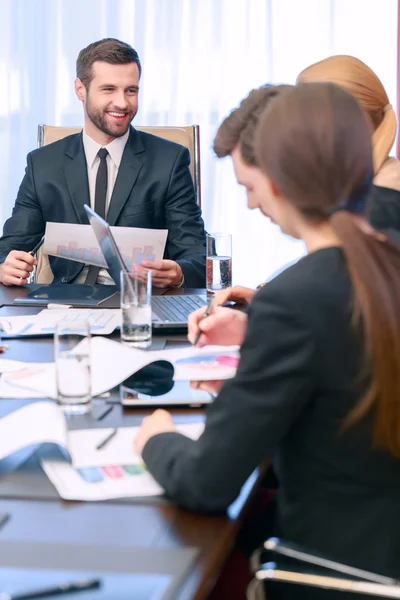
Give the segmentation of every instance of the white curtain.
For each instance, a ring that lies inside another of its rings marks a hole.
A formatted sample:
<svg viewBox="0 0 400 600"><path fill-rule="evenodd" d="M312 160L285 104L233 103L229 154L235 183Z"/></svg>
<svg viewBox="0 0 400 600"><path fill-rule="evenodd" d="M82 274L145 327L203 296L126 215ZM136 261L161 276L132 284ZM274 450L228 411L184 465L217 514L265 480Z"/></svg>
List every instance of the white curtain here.
<svg viewBox="0 0 400 600"><path fill-rule="evenodd" d="M244 193L236 184L229 159L218 161L212 154L212 140L219 123L251 89L267 82L293 83L299 71L309 64L332 54L343 53L355 55L371 66L383 80L392 103L396 103L397 33L397 0L0 0L0 165L0 223L9 216L24 169L26 154L36 146L37 124L78 125L82 123L82 109L74 94L75 61L79 50L91 42L106 37L117 37L133 45L139 53L143 66L140 109L135 122L139 124L180 124L199 123L201 130L201 157L204 218L209 231L228 231L233 233L233 282L254 286L303 253L303 245L285 237L259 213L247 209Z"/></svg>

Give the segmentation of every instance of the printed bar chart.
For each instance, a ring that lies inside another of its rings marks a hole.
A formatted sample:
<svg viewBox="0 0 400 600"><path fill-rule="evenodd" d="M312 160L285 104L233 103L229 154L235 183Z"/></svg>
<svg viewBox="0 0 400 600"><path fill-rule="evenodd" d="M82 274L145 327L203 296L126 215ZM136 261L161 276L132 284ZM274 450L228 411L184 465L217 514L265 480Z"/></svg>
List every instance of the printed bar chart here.
<svg viewBox="0 0 400 600"><path fill-rule="evenodd" d="M78 261L105 267L107 266L100 248L90 247L79 247L76 242L71 242L67 245L57 244L56 255L66 259ZM155 260L155 254L154 247L150 245L142 247L135 247L131 250L129 249L119 248L124 261L128 269L131 269L133 265L139 264L144 260Z"/></svg>
<svg viewBox="0 0 400 600"><path fill-rule="evenodd" d="M57 223L48 222L46 226L45 239L43 250L45 254L102 267L107 266L99 245L92 229L89 225ZM130 270L135 265L139 265L144 259L158 261L163 259L168 231L139 228L111 227L112 233L126 266Z"/></svg>

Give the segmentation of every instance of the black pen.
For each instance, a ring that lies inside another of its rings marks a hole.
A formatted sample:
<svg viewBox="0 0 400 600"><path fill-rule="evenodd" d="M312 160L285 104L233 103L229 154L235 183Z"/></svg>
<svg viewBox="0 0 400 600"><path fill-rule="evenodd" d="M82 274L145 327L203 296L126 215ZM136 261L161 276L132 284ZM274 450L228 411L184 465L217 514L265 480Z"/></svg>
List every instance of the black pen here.
<svg viewBox="0 0 400 600"><path fill-rule="evenodd" d="M60 584L52 587L33 590L15 594L0 593L0 600L32 600L39 598L47 597L88 590L98 588L101 584L101 580L97 579L90 580L77 581L73 583Z"/></svg>
<svg viewBox="0 0 400 600"><path fill-rule="evenodd" d="M0 513L0 527L6 523L9 519L10 518L10 514L8 513Z"/></svg>
<svg viewBox="0 0 400 600"><path fill-rule="evenodd" d="M118 430L118 428L115 428L105 439L96 446L96 450L99 450L105 447L109 442L116 434Z"/></svg>
<svg viewBox="0 0 400 600"><path fill-rule="evenodd" d="M214 297L210 297L209 301L208 302L207 307L205 311L202 316L202 320L208 316L209 316L212 311L213 307ZM199 330L193 343L193 346L196 346L199 340L202 333L202 332L199 327Z"/></svg>
<svg viewBox="0 0 400 600"><path fill-rule="evenodd" d="M40 248L44 243L45 237L43 236L39 242L29 253L30 255L34 256ZM1 600L1 597L0 599Z"/></svg>
<svg viewBox="0 0 400 600"><path fill-rule="evenodd" d="M101 421L102 420L113 410L113 406L109 406L111 407L107 407L97 418L97 421Z"/></svg>

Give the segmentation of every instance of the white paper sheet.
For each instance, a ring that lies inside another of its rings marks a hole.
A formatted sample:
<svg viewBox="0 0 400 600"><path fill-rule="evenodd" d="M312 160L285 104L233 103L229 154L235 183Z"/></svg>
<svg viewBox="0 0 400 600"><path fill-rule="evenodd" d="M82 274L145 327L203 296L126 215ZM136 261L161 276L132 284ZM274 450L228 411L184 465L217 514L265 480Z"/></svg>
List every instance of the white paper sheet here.
<svg viewBox="0 0 400 600"><path fill-rule="evenodd" d="M65 417L59 406L51 402L35 402L19 409L7 415L0 420L0 460L26 447L43 443L52 443L57 444L63 447L67 447L67 430Z"/></svg>
<svg viewBox="0 0 400 600"><path fill-rule="evenodd" d="M133 441L138 431L138 427L120 427L116 434L101 451L96 449L97 445L107 437L113 430L113 428L92 429L84 430L74 430L68 432L68 448L74 468L81 468L114 465L128 465L142 462L141 457L135 452ZM204 430L204 423L200 422L186 424L181 424L177 426L178 431L196 440Z"/></svg>
<svg viewBox="0 0 400 600"><path fill-rule="evenodd" d="M92 394L96 396L108 391L151 362L166 360L173 365L175 371L174 380L224 380L233 377L236 371L238 359L238 347L209 346L201 349L190 346L178 349L155 351L145 351L128 347L103 337L97 337L91 339L91 358ZM56 398L55 369L54 363L26 363L22 369L4 373L0 380L0 397L22 397L18 395L11 395L12 388L16 388L15 394L21 394L19 388L25 389L27 397L36 397L31 394L35 391L39 392L41 397ZM0 358L0 373L2 370L2 362ZM195 360L194 364L189 361Z"/></svg>
<svg viewBox="0 0 400 600"><path fill-rule="evenodd" d="M105 476L103 481L89 483L83 479L79 472L68 463L52 461L42 461L42 468L61 497L66 500L83 501L98 501L110 499L129 497L139 497L158 496L163 494L163 490L159 485L147 471L134 476L115 479Z"/></svg>
<svg viewBox="0 0 400 600"><path fill-rule="evenodd" d="M103 267L107 266L94 232L91 225L57 223L49 222L46 224L45 239L43 249L45 254ZM129 271L134 264L139 264L143 259L158 260L163 259L168 230L164 230L124 227L111 227L112 234Z"/></svg>
<svg viewBox="0 0 400 600"><path fill-rule="evenodd" d="M0 398L56 398L55 373L55 367L54 363L24 363L8 360L8 363L15 363L15 368L10 368L10 364L4 369L2 360L0 360L0 373L2 373L0 380Z"/></svg>
<svg viewBox="0 0 400 600"><path fill-rule="evenodd" d="M163 490L145 468L140 456L134 451L133 440L139 428L121 428L113 439L103 450L96 451L95 446L110 433L111 429L75 431L69 433L69 449L74 458L74 467L68 463L59 461L42 461L42 467L62 498L67 500L90 501L97 501L116 498L155 496L163 494ZM178 431L196 440L201 434L204 428L204 424L200 423L178 425ZM79 469L86 468L89 463L95 463L97 468L93 471L101 480L89 482L76 467L80 465ZM125 466L136 468L136 473L129 473Z"/></svg>
<svg viewBox="0 0 400 600"><path fill-rule="evenodd" d="M97 500L133 496L150 496L162 494L163 490L147 471L140 456L136 453L133 442L139 427L119 428L113 439L100 451L95 447L110 434L111 429L89 429L68 432L65 415L59 406L51 402L35 402L19 409L0 419L0 462L7 457L25 448L46 443L53 443L68 450L73 464L62 461L42 461L42 465L49 478L55 486L61 497L73 500ZM197 439L205 428L203 422L177 425L178 431L193 439ZM102 481L90 482L82 476L80 469L97 469Z"/></svg>
<svg viewBox="0 0 400 600"><path fill-rule="evenodd" d="M6 334L21 335L37 335L50 334L54 333L56 323L62 320L77 321L84 319L90 323L90 329L92 334L99 335L110 335L121 323L121 313L120 309L45 309L35 315L13 316L0 318L0 324Z"/></svg>

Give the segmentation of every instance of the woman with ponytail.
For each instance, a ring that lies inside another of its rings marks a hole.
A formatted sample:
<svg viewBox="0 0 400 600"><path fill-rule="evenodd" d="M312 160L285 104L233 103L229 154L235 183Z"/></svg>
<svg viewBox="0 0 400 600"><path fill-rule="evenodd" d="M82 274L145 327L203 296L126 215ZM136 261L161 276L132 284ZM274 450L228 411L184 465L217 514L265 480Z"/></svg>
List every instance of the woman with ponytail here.
<svg viewBox="0 0 400 600"><path fill-rule="evenodd" d="M397 122L395 113L384 87L377 75L364 63L355 57L344 55L335 55L320 61L304 69L297 78L297 83L312 82L332 82L342 87L354 96L367 116L370 125L372 136L374 184L371 190L371 196L368 209L369 219L372 225L379 229L387 229L398 230L392 234L400 240L400 162L389 155L395 140L397 128Z"/></svg>
<svg viewBox="0 0 400 600"><path fill-rule="evenodd" d="M270 458L279 481L273 532L258 528L259 539L272 533L353 566L394 577L400 574L400 317L400 251L366 221L365 210L373 178L373 161L369 122L354 97L339 86L328 83L308 83L284 90L268 104L255 133L256 168L248 181L253 190L251 206L272 217L285 234L303 240L309 253L257 292L247 314L219 306L204 320L203 309L190 316L188 337L192 342L201 331L200 343L241 344L241 357L236 376L225 383L207 413L205 430L197 442L178 433L168 412L159 410L144 420L135 443L147 466L171 499L192 510L210 512L223 511L235 500L247 478L265 459ZM208 383L205 388L216 392L219 385ZM306 598L313 597L306 588Z"/></svg>

